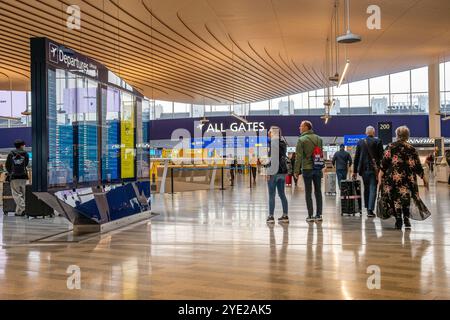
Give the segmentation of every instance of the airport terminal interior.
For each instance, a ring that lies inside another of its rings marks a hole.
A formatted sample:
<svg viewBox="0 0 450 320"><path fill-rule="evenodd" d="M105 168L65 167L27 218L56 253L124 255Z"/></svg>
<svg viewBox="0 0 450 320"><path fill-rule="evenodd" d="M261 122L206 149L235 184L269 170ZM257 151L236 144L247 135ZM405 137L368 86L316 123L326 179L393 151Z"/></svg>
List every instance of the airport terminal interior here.
<svg viewBox="0 0 450 320"><path fill-rule="evenodd" d="M0 0L0 231L0 299L241 300L395 300L399 299L450 300L450 139L450 1L446 0L225 0L47 0Z"/></svg>

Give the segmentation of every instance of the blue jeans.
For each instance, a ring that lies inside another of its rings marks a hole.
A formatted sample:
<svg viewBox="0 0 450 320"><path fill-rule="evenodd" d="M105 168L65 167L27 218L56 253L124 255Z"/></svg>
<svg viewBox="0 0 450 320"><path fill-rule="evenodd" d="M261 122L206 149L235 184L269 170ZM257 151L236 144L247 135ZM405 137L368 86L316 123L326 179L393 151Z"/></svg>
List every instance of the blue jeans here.
<svg viewBox="0 0 450 320"><path fill-rule="evenodd" d="M316 216L322 216L322 209L323 205L322 200L321 181L322 177L322 170L303 170L303 176L305 188L305 195L307 208L309 217L313 217L313 212L312 189L312 185L314 185L314 191L316 200L317 212Z"/></svg>
<svg viewBox="0 0 450 320"><path fill-rule="evenodd" d="M368 172L364 172L362 176L363 180L364 188L364 198L365 208L372 211L375 209L375 205L377 194L377 178L374 171L366 171Z"/></svg>
<svg viewBox="0 0 450 320"><path fill-rule="evenodd" d="M340 189L341 187L341 181L347 179L348 171L347 169L337 169L336 172L337 177L338 181L338 185Z"/></svg>
<svg viewBox="0 0 450 320"><path fill-rule="evenodd" d="M285 174L277 174L271 176L267 183L269 192L269 216L273 216L275 208L275 198L276 190L278 190L278 194L281 200L282 204L283 211L283 215L288 215L288 204L287 199L285 193Z"/></svg>

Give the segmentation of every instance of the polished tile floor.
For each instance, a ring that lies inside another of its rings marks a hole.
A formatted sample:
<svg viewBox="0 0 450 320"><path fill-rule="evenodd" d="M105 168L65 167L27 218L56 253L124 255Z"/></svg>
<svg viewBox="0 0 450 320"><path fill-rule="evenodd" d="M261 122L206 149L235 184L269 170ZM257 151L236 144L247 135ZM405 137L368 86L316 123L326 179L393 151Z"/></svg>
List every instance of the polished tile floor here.
<svg viewBox="0 0 450 320"><path fill-rule="evenodd" d="M304 220L306 215L303 189L288 189L291 223L287 226L276 225L269 227L265 222L267 197L265 183L259 178L258 185L251 190L246 182L240 181L236 187L222 191L197 191L154 197L154 211L161 214L150 222L146 221L99 236L77 239L64 232L70 229L70 225L62 218L34 220L12 217L0 217L0 299L284 299L450 299L450 189L445 185L433 186L429 192L421 191L434 216L423 222L413 222L413 229L409 232L393 230L393 221L346 216L340 217L336 197L326 197L323 224L307 224ZM70 265L79 266L81 289L68 290L67 281L69 276L66 272ZM380 289L369 289L367 285L375 282L371 267L380 271ZM281 204L277 199L277 216Z"/></svg>

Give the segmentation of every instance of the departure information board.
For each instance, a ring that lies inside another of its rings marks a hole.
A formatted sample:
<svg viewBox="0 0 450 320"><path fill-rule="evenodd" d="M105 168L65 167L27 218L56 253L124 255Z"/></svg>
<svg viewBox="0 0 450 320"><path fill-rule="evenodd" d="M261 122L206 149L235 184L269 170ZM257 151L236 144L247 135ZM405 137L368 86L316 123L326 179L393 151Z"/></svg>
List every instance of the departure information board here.
<svg viewBox="0 0 450 320"><path fill-rule="evenodd" d="M149 130L150 106L148 102L143 106L143 96L101 64L66 47L44 38L40 38L32 42L32 51L33 79L40 79L35 82L32 107L33 121L33 147L35 154L33 161L33 191L46 191L50 189L72 189L97 185L149 178ZM74 66L68 66L57 59L61 55L80 62ZM39 132L47 133L40 137Z"/></svg>
<svg viewBox="0 0 450 320"><path fill-rule="evenodd" d="M134 109L133 98L129 95L125 94L122 102L121 115L121 130L120 134L121 146L121 179L130 179L135 177L135 143L134 139L135 135L134 126Z"/></svg>

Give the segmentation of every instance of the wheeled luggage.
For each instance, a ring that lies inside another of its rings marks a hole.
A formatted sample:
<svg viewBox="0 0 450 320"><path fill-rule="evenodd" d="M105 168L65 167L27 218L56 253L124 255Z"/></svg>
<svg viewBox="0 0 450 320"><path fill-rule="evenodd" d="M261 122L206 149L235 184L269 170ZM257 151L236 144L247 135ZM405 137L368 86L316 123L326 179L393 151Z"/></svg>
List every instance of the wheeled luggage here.
<svg viewBox="0 0 450 320"><path fill-rule="evenodd" d="M15 202L12 196L11 187L9 182L3 182L3 190L2 194L3 204L3 211L4 215L6 215L11 212L15 213L16 207Z"/></svg>
<svg viewBox="0 0 450 320"><path fill-rule="evenodd" d="M336 173L332 172L329 172L325 174L325 195L330 196L335 196L336 194Z"/></svg>
<svg viewBox="0 0 450 320"><path fill-rule="evenodd" d="M286 175L286 180L285 178L286 185L291 186L292 184L292 176L290 175Z"/></svg>
<svg viewBox="0 0 450 320"><path fill-rule="evenodd" d="M358 180L342 180L341 183L341 215L348 214L348 215L354 215L359 212L362 216L362 207L361 186L361 182Z"/></svg>
<svg viewBox="0 0 450 320"><path fill-rule="evenodd" d="M37 198L32 192L32 186L27 184L26 189L25 200L26 204L25 211L25 215L29 217L35 217L33 218L42 217L42 218L49 217L53 217L54 215L54 210L42 201Z"/></svg>

